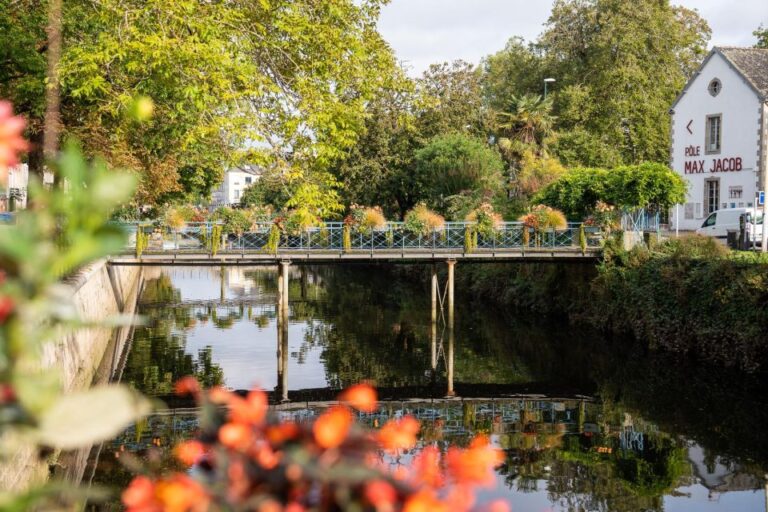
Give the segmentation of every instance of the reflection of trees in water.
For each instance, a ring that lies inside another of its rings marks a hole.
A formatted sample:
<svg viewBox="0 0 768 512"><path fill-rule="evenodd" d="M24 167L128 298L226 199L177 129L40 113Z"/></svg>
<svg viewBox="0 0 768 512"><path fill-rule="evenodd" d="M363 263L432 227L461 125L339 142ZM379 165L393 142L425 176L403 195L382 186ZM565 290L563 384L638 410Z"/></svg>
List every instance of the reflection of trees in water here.
<svg viewBox="0 0 768 512"><path fill-rule="evenodd" d="M181 306L167 307L160 306L142 307L142 304L157 304L161 302L176 304L181 300L179 290L174 288L169 276L163 274L160 278L146 281L139 302L139 311L146 323L135 328L130 352L128 356L124 378L130 384L148 395L167 394L173 392L173 382L186 375L195 375L204 385L209 386L223 383L223 373L220 367L212 361L212 348L208 346L199 350L196 356L185 352L187 331L193 329L198 321L207 321L208 317L215 318L215 311L209 315L199 314L194 315L190 308Z"/></svg>

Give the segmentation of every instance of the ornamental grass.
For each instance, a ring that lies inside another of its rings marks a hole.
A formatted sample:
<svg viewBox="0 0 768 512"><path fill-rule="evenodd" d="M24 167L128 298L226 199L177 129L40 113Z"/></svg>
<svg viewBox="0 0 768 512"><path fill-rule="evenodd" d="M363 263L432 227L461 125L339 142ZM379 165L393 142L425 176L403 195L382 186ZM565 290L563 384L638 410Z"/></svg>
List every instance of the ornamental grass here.
<svg viewBox="0 0 768 512"><path fill-rule="evenodd" d="M413 233L423 235L427 235L433 232L442 232L445 226L445 221L444 217L431 210L423 203L419 203L404 216L404 228Z"/></svg>

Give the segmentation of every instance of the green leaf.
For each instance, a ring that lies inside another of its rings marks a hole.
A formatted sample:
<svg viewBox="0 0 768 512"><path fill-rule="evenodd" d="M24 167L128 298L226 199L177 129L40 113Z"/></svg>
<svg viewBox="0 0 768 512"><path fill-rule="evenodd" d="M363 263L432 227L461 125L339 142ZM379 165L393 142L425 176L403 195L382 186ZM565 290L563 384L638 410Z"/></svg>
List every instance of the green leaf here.
<svg viewBox="0 0 768 512"><path fill-rule="evenodd" d="M131 423L147 415L151 410L151 403L139 394L126 386L118 385L96 387L90 390L71 394L60 398L53 406L43 413L36 433L39 443L49 446L64 449L72 449L111 439L117 435Z"/></svg>

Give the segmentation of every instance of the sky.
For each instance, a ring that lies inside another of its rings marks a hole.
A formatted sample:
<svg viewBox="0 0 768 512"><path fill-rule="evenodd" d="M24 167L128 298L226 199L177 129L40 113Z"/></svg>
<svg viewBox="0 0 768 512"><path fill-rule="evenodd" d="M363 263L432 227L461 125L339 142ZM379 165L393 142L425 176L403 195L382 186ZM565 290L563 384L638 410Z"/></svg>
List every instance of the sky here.
<svg viewBox="0 0 768 512"><path fill-rule="evenodd" d="M502 49L511 36L521 36L528 41L534 40L542 32L553 2L549 0L391 0L390 4L383 8L379 23L379 29L383 36L393 47L398 57L409 69L409 74L417 76L432 63L461 59L477 64L482 57ZM768 0L673 0L673 3L697 10L709 23L712 30L711 46L751 46L754 42L753 32L761 23L768 27Z"/></svg>

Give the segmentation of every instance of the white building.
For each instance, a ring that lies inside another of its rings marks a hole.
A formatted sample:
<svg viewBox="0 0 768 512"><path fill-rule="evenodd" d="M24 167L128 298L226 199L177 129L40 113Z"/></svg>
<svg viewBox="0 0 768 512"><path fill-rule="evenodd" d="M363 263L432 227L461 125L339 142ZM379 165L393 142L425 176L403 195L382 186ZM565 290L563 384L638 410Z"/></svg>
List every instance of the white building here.
<svg viewBox="0 0 768 512"><path fill-rule="evenodd" d="M219 187L212 192L212 206L226 206L239 204L244 190L253 184L260 178L260 170L254 166L243 166L225 171L223 180Z"/></svg>
<svg viewBox="0 0 768 512"><path fill-rule="evenodd" d="M6 211L13 210L26 208L27 198L27 190L29 178L28 164L20 164L8 169L8 182L6 190L0 196L0 211Z"/></svg>
<svg viewBox="0 0 768 512"><path fill-rule="evenodd" d="M701 226L704 218L718 209L755 206L757 193L761 190L762 177L766 170L766 149L768 141L768 49L716 47L709 54L672 106L672 128L671 167L689 183L687 202L671 212L671 225L684 230L692 230Z"/></svg>

